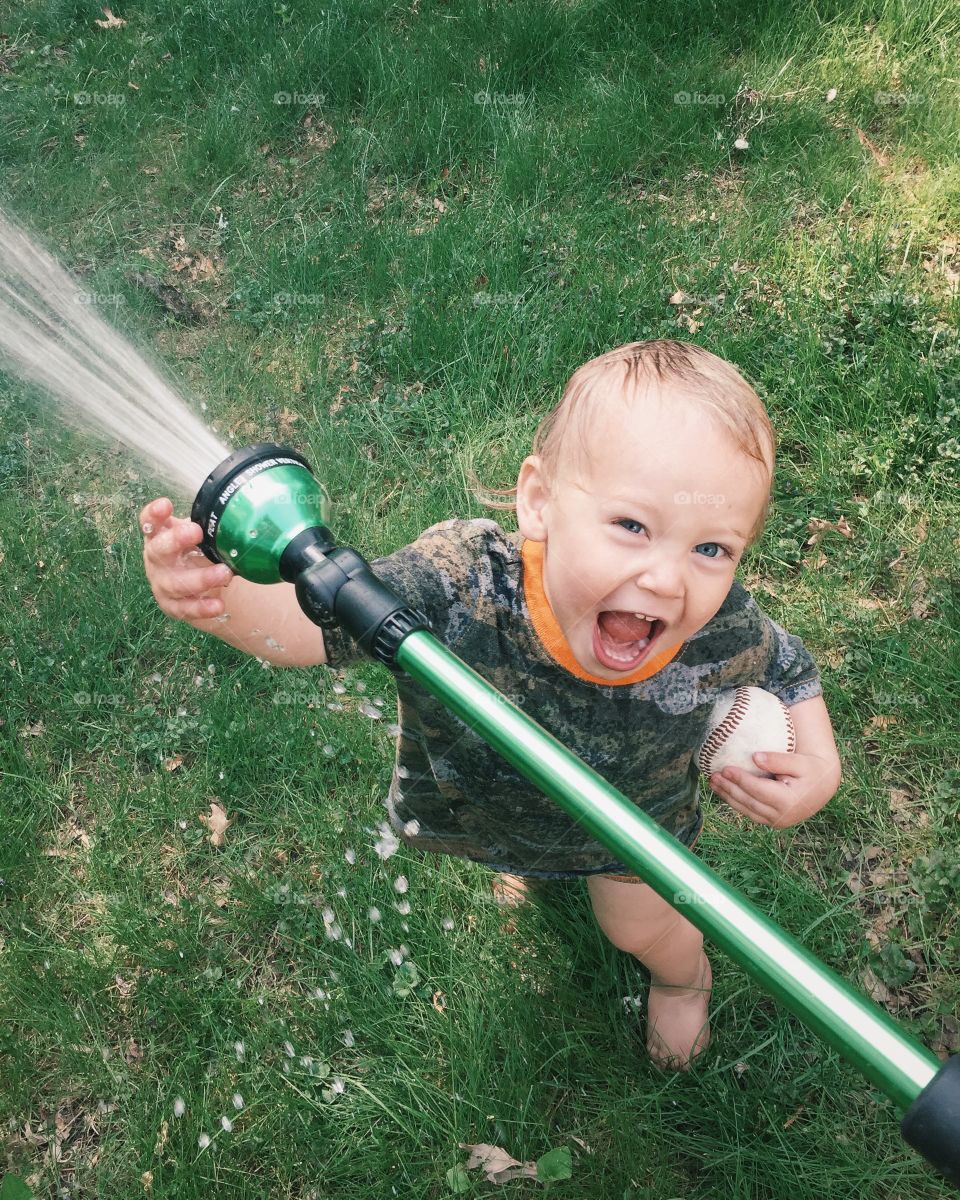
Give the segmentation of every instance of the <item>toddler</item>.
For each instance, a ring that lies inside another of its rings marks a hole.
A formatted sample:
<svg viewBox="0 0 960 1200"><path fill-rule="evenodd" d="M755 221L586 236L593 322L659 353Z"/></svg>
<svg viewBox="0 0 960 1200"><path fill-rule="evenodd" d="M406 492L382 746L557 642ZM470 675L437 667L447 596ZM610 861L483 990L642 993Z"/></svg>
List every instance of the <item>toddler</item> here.
<svg viewBox="0 0 960 1200"><path fill-rule="evenodd" d="M779 830L798 823L825 806L840 785L839 759L815 664L801 641L764 614L735 576L742 555L762 532L769 505L775 450L774 430L756 393L729 363L693 344L660 340L628 344L592 359L573 373L556 408L542 421L509 500L492 504L516 509L518 532L505 532L490 519L441 521L404 548L371 562L372 569L395 593L427 616L438 639L688 847L694 845L703 824L694 758L719 692L742 685L764 686L789 705L796 730L796 753L768 753L761 765L773 777L757 778L731 766L710 777L710 787L744 818ZM413 680L397 675L400 734L387 808L396 835L409 845L484 862L522 890L524 878L585 878L594 914L605 936L648 968L647 1050L658 1066L684 1070L707 1047L711 971L699 931ZM363 657L355 642L339 628L322 632L301 613L292 584L254 585L199 554L200 526L173 516L171 501L158 498L141 511L146 574L162 611L277 665L342 667Z"/></svg>

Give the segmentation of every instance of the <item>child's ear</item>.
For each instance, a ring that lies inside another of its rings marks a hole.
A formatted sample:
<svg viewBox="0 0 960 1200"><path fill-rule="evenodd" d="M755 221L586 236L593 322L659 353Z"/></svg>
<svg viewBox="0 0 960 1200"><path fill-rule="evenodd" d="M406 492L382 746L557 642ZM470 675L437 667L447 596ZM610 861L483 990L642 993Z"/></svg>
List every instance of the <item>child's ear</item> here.
<svg viewBox="0 0 960 1200"><path fill-rule="evenodd" d="M530 541L546 541L546 526L543 514L543 510L550 498L549 490L547 486L541 458L536 455L529 455L522 463L518 477L516 498L518 527L521 534Z"/></svg>

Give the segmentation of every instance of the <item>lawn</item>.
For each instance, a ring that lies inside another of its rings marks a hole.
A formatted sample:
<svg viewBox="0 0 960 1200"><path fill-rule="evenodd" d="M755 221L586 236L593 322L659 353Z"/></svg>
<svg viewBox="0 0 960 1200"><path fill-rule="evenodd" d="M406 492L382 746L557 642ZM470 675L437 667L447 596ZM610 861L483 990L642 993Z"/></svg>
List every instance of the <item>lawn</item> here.
<svg viewBox="0 0 960 1200"><path fill-rule="evenodd" d="M706 790L702 860L942 1057L960 1049L960 693L960 500L960 110L956 64L960 6L928 0L801 4L508 0L187 0L182 4L25 0L0 17L0 205L28 224L88 288L103 316L162 360L196 410L232 445L279 439L307 455L333 497L332 530L371 560L449 516L514 517L485 507L471 486L511 487L540 420L580 362L627 341L664 336L697 342L735 363L765 399L780 442L773 514L740 574L767 614L801 637L817 659L845 770L839 795L807 824L783 831L743 825ZM896 1107L717 952L710 1051L690 1075L663 1075L644 1056L644 971L603 941L581 883L555 884L539 902L508 912L493 901L490 871L464 861L375 851L393 759L395 691L384 667L282 671L162 616L144 578L137 510L167 493L185 516L191 499L114 444L69 431L55 405L13 378L0 377L0 687L0 1103L7 1172L0 1197L437 1199L453 1195L659 1200L928 1199L950 1193L899 1137ZM570 1179L492 1183L467 1165L470 1145L491 1143L524 1163L569 1153ZM202 820L216 803L231 821L219 846Z"/></svg>

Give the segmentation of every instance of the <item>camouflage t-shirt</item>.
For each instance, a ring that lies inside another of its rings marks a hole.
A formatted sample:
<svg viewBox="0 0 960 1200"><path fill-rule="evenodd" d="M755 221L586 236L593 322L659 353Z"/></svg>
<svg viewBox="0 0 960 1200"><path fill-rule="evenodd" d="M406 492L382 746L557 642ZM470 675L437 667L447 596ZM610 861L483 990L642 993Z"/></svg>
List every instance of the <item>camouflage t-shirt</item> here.
<svg viewBox="0 0 960 1200"><path fill-rule="evenodd" d="M763 686L789 706L821 694L819 672L803 642L766 616L737 580L714 617L686 642L662 652L625 678L611 681L591 675L575 660L547 601L542 580L543 545L502 529L491 519L449 519L426 529L413 543L370 563L376 576L430 620L435 635L445 646L669 832L691 846L703 824L694 754L703 740L718 692L738 686ZM392 782L386 804L395 833L408 845L482 862L502 871L545 878L569 878L592 873L623 873L631 870L491 748L481 737L405 673L397 673L399 735ZM323 631L328 667L339 668L364 658L355 641L338 628Z"/></svg>

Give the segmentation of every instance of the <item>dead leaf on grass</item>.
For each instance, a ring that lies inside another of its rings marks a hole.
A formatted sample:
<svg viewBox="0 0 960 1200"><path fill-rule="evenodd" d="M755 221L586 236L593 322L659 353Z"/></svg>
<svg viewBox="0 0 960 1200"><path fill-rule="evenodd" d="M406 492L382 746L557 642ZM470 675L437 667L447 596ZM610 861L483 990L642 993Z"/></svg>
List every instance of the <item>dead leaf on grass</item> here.
<svg viewBox="0 0 960 1200"><path fill-rule="evenodd" d="M856 132L862 145L866 147L871 153L880 167L888 167L892 161L889 155L883 151L871 141L863 131L857 127Z"/></svg>
<svg viewBox="0 0 960 1200"><path fill-rule="evenodd" d="M488 1144L469 1145L461 1143L460 1148L470 1151L470 1156L465 1166L466 1171L479 1168L483 1170L487 1181L496 1184L506 1183L518 1178L537 1178L536 1162L522 1164L501 1148Z"/></svg>
<svg viewBox="0 0 960 1200"><path fill-rule="evenodd" d="M179 755L163 761L163 768L170 773L178 769L183 763L183 755Z"/></svg>
<svg viewBox="0 0 960 1200"><path fill-rule="evenodd" d="M863 731L864 736L872 736L873 729L886 729L899 722L897 717L886 715L875 715L870 721Z"/></svg>
<svg viewBox="0 0 960 1200"><path fill-rule="evenodd" d="M124 27L128 23L125 19L115 16L108 7L103 7L102 10L105 16L106 20L95 19L95 24L104 29Z"/></svg>
<svg viewBox="0 0 960 1200"><path fill-rule="evenodd" d="M225 842L225 831L232 822L228 819L225 811L219 803L212 801L210 807L210 815L200 814L199 819L209 829L209 840L214 847L222 847Z"/></svg>
<svg viewBox="0 0 960 1200"><path fill-rule="evenodd" d="M853 532L844 515L836 522L831 522L824 519L811 518L808 523L808 531L811 535L805 544L811 546L816 545L825 532L832 531L838 532L849 539L853 537Z"/></svg>

